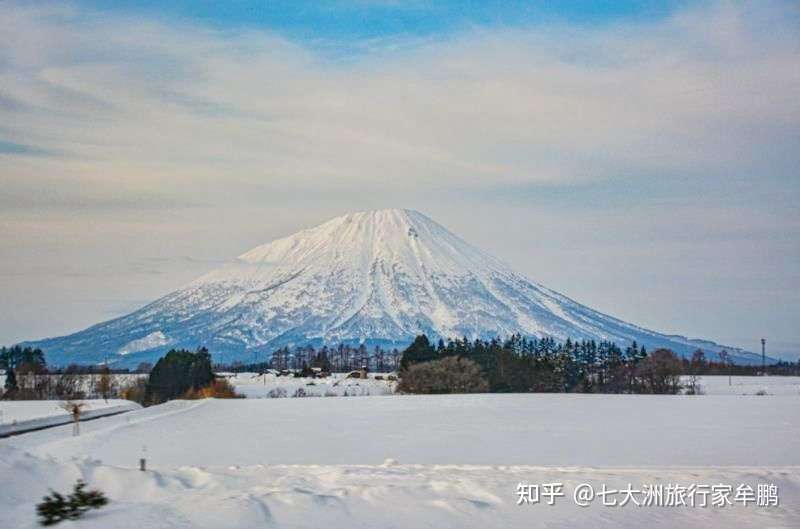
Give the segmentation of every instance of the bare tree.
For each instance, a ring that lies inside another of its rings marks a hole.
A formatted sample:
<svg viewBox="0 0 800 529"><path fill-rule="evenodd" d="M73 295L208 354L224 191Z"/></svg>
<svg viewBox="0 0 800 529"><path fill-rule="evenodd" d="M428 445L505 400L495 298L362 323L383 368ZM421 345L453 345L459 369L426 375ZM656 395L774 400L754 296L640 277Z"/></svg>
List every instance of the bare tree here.
<svg viewBox="0 0 800 529"><path fill-rule="evenodd" d="M68 400L61 403L60 407L66 411L72 416L73 422L73 436L78 436L80 432L80 428L79 425L82 412L86 405L85 403L80 403L72 400Z"/></svg>
<svg viewBox="0 0 800 529"><path fill-rule="evenodd" d="M677 394L680 389L680 376L682 365L678 357L673 351L666 349L658 349L637 364L636 368L636 377L642 392L657 394Z"/></svg>
<svg viewBox="0 0 800 529"><path fill-rule="evenodd" d="M57 398L68 400L82 399L85 395L82 389L82 376L79 367L75 365L70 365L59 374L53 375L55 386L54 391Z"/></svg>
<svg viewBox="0 0 800 529"><path fill-rule="evenodd" d="M95 382L94 389L95 394L100 395L106 402L111 395L112 396L116 388L116 384L108 368L104 367L102 372L99 377Z"/></svg>
<svg viewBox="0 0 800 529"><path fill-rule="evenodd" d="M402 392L409 393L435 394L456 393L480 393L489 391L489 385L479 365L470 360L454 356L450 356L442 359L414 364L402 372L401 382L398 389Z"/></svg>

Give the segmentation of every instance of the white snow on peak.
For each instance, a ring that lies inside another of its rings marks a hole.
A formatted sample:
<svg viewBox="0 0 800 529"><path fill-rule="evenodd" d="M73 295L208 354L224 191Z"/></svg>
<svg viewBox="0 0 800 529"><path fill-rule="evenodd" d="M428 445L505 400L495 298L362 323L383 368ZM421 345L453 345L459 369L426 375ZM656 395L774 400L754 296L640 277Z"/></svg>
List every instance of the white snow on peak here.
<svg viewBox="0 0 800 529"><path fill-rule="evenodd" d="M279 264L303 265L323 256L327 258L348 259L352 262L367 266L375 260L398 261L412 267L421 257L431 268L449 267L453 270L471 268L471 259L494 261L460 239L426 216L414 210L400 209L384 209L352 213L335 218L320 225L257 247L239 256L237 260L250 264Z"/></svg>

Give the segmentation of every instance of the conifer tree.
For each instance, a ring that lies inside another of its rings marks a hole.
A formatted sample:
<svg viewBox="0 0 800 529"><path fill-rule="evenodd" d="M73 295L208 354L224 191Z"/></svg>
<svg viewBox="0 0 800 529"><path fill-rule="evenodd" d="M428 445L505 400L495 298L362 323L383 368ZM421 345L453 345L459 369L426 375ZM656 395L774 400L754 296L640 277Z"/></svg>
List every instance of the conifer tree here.
<svg viewBox="0 0 800 529"><path fill-rule="evenodd" d="M149 377L145 394L145 401L149 404L156 404L182 396L191 389L197 389L208 386L214 379L211 363L211 357L207 349L201 348L195 354L185 350L172 350L157 362Z"/></svg>
<svg viewBox="0 0 800 529"><path fill-rule="evenodd" d="M4 397L12 397L16 393L18 389L18 385L15 371L12 367L8 367L6 374L6 378L4 386Z"/></svg>
<svg viewBox="0 0 800 529"><path fill-rule="evenodd" d="M438 356L435 350L431 345L426 335L423 334L416 337L412 343L403 353L400 364L401 370L407 369L412 364L425 362L437 359Z"/></svg>

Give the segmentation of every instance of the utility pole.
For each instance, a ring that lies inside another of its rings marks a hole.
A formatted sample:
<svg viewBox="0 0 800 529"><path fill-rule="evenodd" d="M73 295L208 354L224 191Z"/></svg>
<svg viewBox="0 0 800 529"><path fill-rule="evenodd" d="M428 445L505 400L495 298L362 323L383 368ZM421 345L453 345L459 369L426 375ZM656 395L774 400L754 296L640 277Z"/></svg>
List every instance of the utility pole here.
<svg viewBox="0 0 800 529"><path fill-rule="evenodd" d="M762 376L766 376L766 367L765 346L766 340L765 338L761 338L762 354Z"/></svg>

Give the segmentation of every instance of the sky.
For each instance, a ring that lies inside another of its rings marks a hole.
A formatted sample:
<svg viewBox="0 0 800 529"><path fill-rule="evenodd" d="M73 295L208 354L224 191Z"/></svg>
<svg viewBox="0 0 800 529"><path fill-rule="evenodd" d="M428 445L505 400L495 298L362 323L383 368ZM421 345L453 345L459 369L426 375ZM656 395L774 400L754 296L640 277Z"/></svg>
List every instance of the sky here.
<svg viewBox="0 0 800 529"><path fill-rule="evenodd" d="M449 2L370 0L311 2L140 1L4 2L0 26L0 295L0 344L64 334L134 310L255 246L351 211L390 207L417 209L534 280L594 308L651 329L758 350L763 335L773 356L800 357L800 35L800 6L790 1Z"/></svg>

